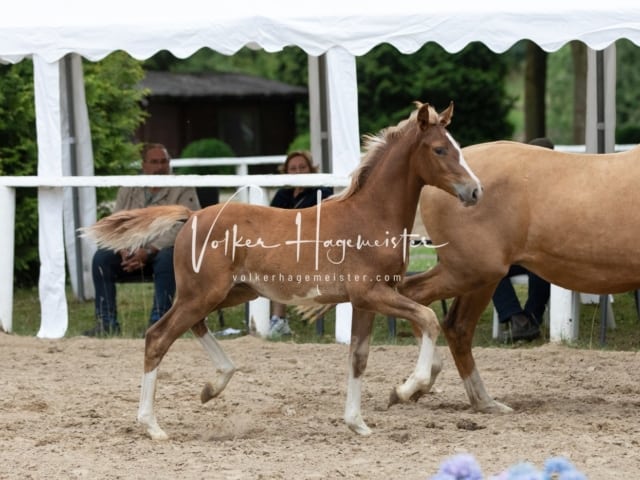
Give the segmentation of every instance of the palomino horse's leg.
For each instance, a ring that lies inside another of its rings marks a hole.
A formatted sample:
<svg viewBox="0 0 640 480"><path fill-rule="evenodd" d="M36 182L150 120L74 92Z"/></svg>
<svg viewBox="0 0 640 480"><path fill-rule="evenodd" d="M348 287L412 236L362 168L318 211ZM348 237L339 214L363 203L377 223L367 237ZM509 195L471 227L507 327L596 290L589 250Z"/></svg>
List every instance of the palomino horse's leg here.
<svg viewBox="0 0 640 480"><path fill-rule="evenodd" d="M204 319L191 328L192 332L194 333L209 356L214 366L219 374L214 384L210 382L206 383L201 393L201 402L205 403L219 395L224 389L236 370L235 366L225 353L207 326Z"/></svg>
<svg viewBox="0 0 640 480"><path fill-rule="evenodd" d="M348 384L344 418L347 425L351 430L358 434L365 436L370 435L371 431L364 421L361 412L361 400L362 376L366 368L368 358L370 339L375 313L361 310L354 308L352 320L352 332L349 353L349 367Z"/></svg>
<svg viewBox="0 0 640 480"><path fill-rule="evenodd" d="M443 324L443 330L472 407L476 410L487 413L501 413L512 412L511 408L491 398L485 390L484 385L476 366L472 353L472 341L476 325L482 312L488 304L495 289L494 285L460 296L456 298Z"/></svg>

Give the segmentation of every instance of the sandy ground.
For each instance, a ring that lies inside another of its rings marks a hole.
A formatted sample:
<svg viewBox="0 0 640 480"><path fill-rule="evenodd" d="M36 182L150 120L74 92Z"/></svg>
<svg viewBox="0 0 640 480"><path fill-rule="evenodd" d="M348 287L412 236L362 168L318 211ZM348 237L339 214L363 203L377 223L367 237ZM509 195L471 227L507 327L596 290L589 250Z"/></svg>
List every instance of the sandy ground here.
<svg viewBox="0 0 640 480"><path fill-rule="evenodd" d="M144 340L127 339L97 340L83 337L51 341L0 334L0 479L132 479L426 479L437 471L440 461L458 452L474 453L487 477L519 461L528 459L539 467L548 456L565 455L592 480L637 478L640 471L640 354L578 350L553 344L531 349L476 349L475 354L489 393L516 409L513 414L491 415L472 412L447 348L440 348L446 365L436 385L442 390L415 403L386 408L389 390L411 372L418 352L415 347L373 346L363 390L363 415L374 431L372 437L357 437L342 422L346 384L348 346L267 342L253 337L223 340L223 345L240 369L220 398L203 405L198 401L201 385L213 375L211 365L196 340L182 339L174 345L161 366L156 406L159 422L171 437L166 443L148 440L136 423Z"/></svg>

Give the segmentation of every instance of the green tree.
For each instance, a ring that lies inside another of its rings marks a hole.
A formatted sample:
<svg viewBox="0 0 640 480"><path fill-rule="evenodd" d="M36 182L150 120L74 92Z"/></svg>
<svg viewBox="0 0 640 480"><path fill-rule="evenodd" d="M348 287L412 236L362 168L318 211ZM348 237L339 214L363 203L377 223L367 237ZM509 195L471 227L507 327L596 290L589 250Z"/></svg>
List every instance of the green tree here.
<svg viewBox="0 0 640 480"><path fill-rule="evenodd" d="M142 123L146 115L141 107L141 103L146 93L137 86L144 76L144 71L140 63L123 52L116 52L99 62L84 62L85 90L90 121L95 171L97 175L122 174L135 173L140 159L140 146L133 143L134 132Z"/></svg>
<svg viewBox="0 0 640 480"><path fill-rule="evenodd" d="M207 138L193 141L185 147L180 154L180 158L214 158L235 157L234 151L228 144L221 140L216 138ZM174 169L177 174L202 174L233 175L235 172L235 167L230 165L222 165L218 166L198 167L180 167Z"/></svg>
<svg viewBox="0 0 640 480"><path fill-rule="evenodd" d="M136 86L144 74L139 62L119 51L96 63L84 62L86 95L90 121L96 173L101 175L133 173L132 165L139 159L139 147L133 143L133 134L144 118L140 103L145 93ZM0 65L0 175L35 175L37 171L37 154L32 63L27 60L14 65ZM16 194L15 267L15 281L20 286L37 284L39 266L37 244L37 191L33 189L18 188ZM114 192L102 190L98 192L99 201L112 196Z"/></svg>
<svg viewBox="0 0 640 480"><path fill-rule="evenodd" d="M640 63L640 48L628 40L621 40L616 43L617 61L617 84L616 103L617 115L616 142L621 143L640 143L640 91L637 87L640 83L640 71L638 67Z"/></svg>
<svg viewBox="0 0 640 480"><path fill-rule="evenodd" d="M546 135L556 144L571 144L573 140L573 131L572 126L574 122L575 100L573 95L575 78L572 48L569 43L557 51L548 54L546 93Z"/></svg>
<svg viewBox="0 0 640 480"><path fill-rule="evenodd" d="M36 143L33 77L32 62L23 61L15 65L0 65L0 175L35 175L37 171L37 147ZM37 276L38 259L37 242L37 202L35 189L18 188L16 192L15 263L16 278L18 284L33 283Z"/></svg>
<svg viewBox="0 0 640 480"><path fill-rule="evenodd" d="M357 57L357 69L359 96L360 130L364 133L373 133L387 126L395 124L407 116L413 108L412 101L428 102L439 110L446 108L451 100L455 102L454 119L450 129L462 146L483 141L510 138L514 128L506 118L516 99L507 96L505 82L507 71L506 60L480 43L471 44L457 54L450 54L436 44L429 43L413 54L407 55L400 53L390 45L381 45L362 57Z"/></svg>
<svg viewBox="0 0 640 480"><path fill-rule="evenodd" d="M482 44L473 43L457 54L450 54L435 44L428 44L412 55L402 54L389 45L378 46L366 55L357 58L357 72L359 95L359 120L361 133L374 133L405 118L413 108L413 100L427 101L440 110L446 108L452 99L455 103L455 119L451 127L458 140L463 144L511 137L513 129L507 118L515 100L506 94L505 79L508 69L507 58L492 52ZM203 48L185 61L177 59L168 52L161 52L145 62L145 68L196 73L206 71L236 72L261 76L295 85L308 86L308 66L306 53L297 47L289 47L280 52L272 53L244 48L231 57ZM299 135L309 131L309 112L306 104L300 106L297 112L297 126Z"/></svg>

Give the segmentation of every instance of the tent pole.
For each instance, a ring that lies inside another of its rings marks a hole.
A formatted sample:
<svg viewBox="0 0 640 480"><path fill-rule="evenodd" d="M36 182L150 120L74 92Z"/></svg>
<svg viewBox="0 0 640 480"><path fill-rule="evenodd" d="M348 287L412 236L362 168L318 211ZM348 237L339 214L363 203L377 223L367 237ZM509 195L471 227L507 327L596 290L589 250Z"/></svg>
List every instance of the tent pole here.
<svg viewBox="0 0 640 480"><path fill-rule="evenodd" d="M73 177L78 175L78 171L76 145L76 131L73 88L73 75L72 68L71 57L68 53L64 58L66 99L67 105L68 133L69 143L70 173ZM74 231L73 234L74 239L75 265L75 272L69 272L76 277L77 293L79 299L86 300L84 285L83 274L83 258L82 245L77 230L81 223L79 204L79 189L76 187L71 187L72 211Z"/></svg>
<svg viewBox="0 0 640 480"><path fill-rule="evenodd" d="M596 66L596 136L597 154L605 153L605 94L604 55L604 50L598 50L595 52ZM599 300L600 316L601 320L600 331L600 344L603 345L606 343L606 331L608 323L608 295L600 295Z"/></svg>

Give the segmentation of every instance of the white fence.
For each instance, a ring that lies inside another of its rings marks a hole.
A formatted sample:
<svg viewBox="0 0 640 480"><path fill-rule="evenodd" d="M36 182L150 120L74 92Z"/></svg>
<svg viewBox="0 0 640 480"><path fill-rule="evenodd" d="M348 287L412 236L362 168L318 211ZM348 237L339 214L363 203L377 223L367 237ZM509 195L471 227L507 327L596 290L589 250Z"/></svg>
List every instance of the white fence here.
<svg viewBox="0 0 640 480"><path fill-rule="evenodd" d="M211 186L240 189L239 199L263 204L268 202L264 188L278 188L284 186L321 186L346 187L350 181L348 177L329 174L305 174L245 175L161 175L109 176L22 176L16 177L0 176L0 230L6 233L0 237L0 285L4 285L0 292L0 325L4 331L12 331L13 325L12 309L13 303L13 287L15 219L15 188L34 187L47 194L47 214L62 222L63 212L63 189L70 187L106 187L139 186L157 187L168 186ZM64 276L64 264L51 266L46 263L50 261L41 257L42 270L49 268L61 273L62 279L56 285L40 283L40 297L42 308L39 337L54 338L64 336L68 324ZM248 165L283 163L284 156L223 159L185 159L172 161L172 165L235 165L237 171L248 172ZM268 309L264 315L265 303L258 300L249 307L255 312L260 309L260 319L256 318L258 333L266 333L268 326ZM64 253L64 246L59 232L40 232L41 242L44 235L52 251ZM49 304L60 308L45 308L45 298L49 299Z"/></svg>
<svg viewBox="0 0 640 480"><path fill-rule="evenodd" d="M238 175L174 175L150 176L146 175L126 176L24 176L14 177L0 176L0 230L6 233L0 237L0 325L5 331L12 331L15 207L15 188L34 187L47 194L47 214L56 219L63 217L62 190L69 187L172 186L211 186L240 189L247 194L239 197L252 203L266 203L267 199L262 188L278 188L284 186L321 186L344 187L349 184L350 178L331 174L307 174L247 175L249 165L283 163L284 156L214 159L190 159L172 160L172 166L234 165ZM41 328L38 336L53 338L64 336L68 324L63 264L62 270L57 265L50 269L61 273L61 281L54 285L40 283L41 315ZM573 329L567 334L567 328L561 325L570 324L574 315L566 305L573 304L571 295L575 296L575 292L569 292L554 286L553 297L557 307L560 303L563 308L554 308L551 313L552 334L552 341L572 337L577 333ZM268 310L264 314L265 304L257 300L253 305L258 333L265 333L268 326ZM340 326L336 323L336 334L338 341L348 342L350 335L350 315L343 310L340 319ZM61 237L55 232L47 240L54 251L65 252ZM559 145L555 148L562 151L585 152L584 146L573 146ZM615 151L628 150L636 145L616 145ZM41 257L42 269L48 268L50 260ZM60 307L55 309L45 308L45 298L52 304ZM47 232L40 232L40 238L47 237Z"/></svg>

